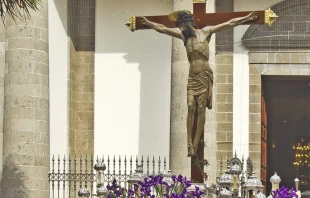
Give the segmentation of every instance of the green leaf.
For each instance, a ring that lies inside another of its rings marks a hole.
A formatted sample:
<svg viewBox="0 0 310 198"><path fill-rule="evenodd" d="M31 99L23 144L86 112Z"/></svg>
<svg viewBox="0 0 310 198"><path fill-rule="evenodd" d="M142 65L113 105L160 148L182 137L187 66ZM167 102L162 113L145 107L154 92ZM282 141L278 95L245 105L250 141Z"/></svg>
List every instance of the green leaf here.
<svg viewBox="0 0 310 198"><path fill-rule="evenodd" d="M156 193L156 194L160 194L159 193L160 190L158 185L154 186Z"/></svg>
<svg viewBox="0 0 310 198"><path fill-rule="evenodd" d="M206 145L203 139L199 139L201 140L197 143L204 145L205 147Z"/></svg>
<svg viewBox="0 0 310 198"><path fill-rule="evenodd" d="M41 5L41 0L0 0L0 17L4 22L5 17L9 16L15 20L17 18L21 20L24 20L31 17L30 14L30 10L32 10L37 11L39 8L40 3Z"/></svg>

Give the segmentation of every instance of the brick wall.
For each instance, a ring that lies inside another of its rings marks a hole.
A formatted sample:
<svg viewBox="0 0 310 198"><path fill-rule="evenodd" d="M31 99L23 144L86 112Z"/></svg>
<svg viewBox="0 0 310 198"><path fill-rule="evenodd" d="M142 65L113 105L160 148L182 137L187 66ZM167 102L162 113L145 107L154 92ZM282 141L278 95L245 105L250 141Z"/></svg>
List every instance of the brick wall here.
<svg viewBox="0 0 310 198"><path fill-rule="evenodd" d="M75 51L74 47L71 44L71 48L70 81L70 154L75 154L78 156L87 154L92 156L94 149L94 52L79 51Z"/></svg>
<svg viewBox="0 0 310 198"><path fill-rule="evenodd" d="M68 82L69 88L68 87L69 108L69 154L74 156L75 152L75 106L75 72L76 74L75 67L76 67L75 58L76 54L74 46L70 38L69 41L70 49L69 47L70 53L69 51L70 56L69 61L70 61L69 66L69 75L68 79L69 83Z"/></svg>
<svg viewBox="0 0 310 198"><path fill-rule="evenodd" d="M310 4L309 0L284 0L270 8L280 17L270 26L266 24L262 25L253 25L249 28L245 34L242 39L251 39L244 42L247 47L251 48L255 48L255 50L266 50L266 48L276 50L283 50L283 48L309 48L310 40Z"/></svg>
<svg viewBox="0 0 310 198"><path fill-rule="evenodd" d="M216 78L216 83L217 91L216 98L217 114L216 112L217 128L216 138L217 144L217 154L216 152L217 160L217 176L219 176L220 170L220 162L221 158L225 161L228 155L230 159L233 155L233 142L232 144L233 138L233 53L229 52L225 52L216 54L216 71L217 69L215 80ZM223 168L226 169L225 165Z"/></svg>
<svg viewBox="0 0 310 198"><path fill-rule="evenodd" d="M216 176L220 176L220 161L222 157L224 161L228 155L231 159L233 147L232 140L233 142L233 73L233 45L228 45L233 43L233 29L229 29L221 32L216 33L216 49L217 53L215 56L215 63L216 67L215 80L216 94L213 96L216 97L216 140L217 146L216 159L217 161ZM215 0L216 12L234 12L234 0ZM223 167L224 169L227 167Z"/></svg>
<svg viewBox="0 0 310 198"><path fill-rule="evenodd" d="M74 46L72 40L70 40L70 62L69 67L70 75L68 79L69 81L69 123L69 155L72 157L76 157L79 162L81 155L84 159L86 154L89 157L94 154L94 57L94 53L85 51L76 51ZM89 167L86 169L90 170L94 167ZM71 196L74 196L73 192L71 192ZM77 171L80 170L78 166Z"/></svg>
<svg viewBox="0 0 310 198"><path fill-rule="evenodd" d="M69 110L70 118L69 122L70 138L69 143L70 151L70 155L74 155L78 156L83 155L93 155L94 149L94 65L95 33L95 1L89 0L68 0L68 17L70 41L70 61L69 68L70 66L69 87Z"/></svg>

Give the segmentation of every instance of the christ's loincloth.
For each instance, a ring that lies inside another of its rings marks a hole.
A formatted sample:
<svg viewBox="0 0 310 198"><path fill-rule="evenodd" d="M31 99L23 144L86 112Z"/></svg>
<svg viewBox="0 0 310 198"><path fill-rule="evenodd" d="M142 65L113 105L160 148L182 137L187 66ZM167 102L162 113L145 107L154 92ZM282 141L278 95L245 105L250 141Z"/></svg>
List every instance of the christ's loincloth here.
<svg viewBox="0 0 310 198"><path fill-rule="evenodd" d="M190 95L194 96L197 100L198 104L206 104L206 107L208 107L208 109L212 109L212 97L213 77L213 73L211 69L209 69L197 75L189 75L187 89L187 94Z"/></svg>

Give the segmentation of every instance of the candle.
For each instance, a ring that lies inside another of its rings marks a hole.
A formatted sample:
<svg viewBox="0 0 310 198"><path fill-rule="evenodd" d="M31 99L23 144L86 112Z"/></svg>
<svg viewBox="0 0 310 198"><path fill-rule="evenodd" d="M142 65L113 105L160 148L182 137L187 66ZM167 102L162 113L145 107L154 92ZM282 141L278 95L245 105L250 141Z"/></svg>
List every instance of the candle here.
<svg viewBox="0 0 310 198"><path fill-rule="evenodd" d="M233 188L236 189L237 189L237 178L236 174L234 174L233 179Z"/></svg>

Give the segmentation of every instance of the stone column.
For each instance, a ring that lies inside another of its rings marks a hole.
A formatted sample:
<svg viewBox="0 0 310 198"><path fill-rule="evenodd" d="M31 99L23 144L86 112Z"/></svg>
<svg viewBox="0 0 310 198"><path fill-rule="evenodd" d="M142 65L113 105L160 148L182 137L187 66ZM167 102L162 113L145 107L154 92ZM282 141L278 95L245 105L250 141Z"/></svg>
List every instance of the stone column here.
<svg viewBox="0 0 310 198"><path fill-rule="evenodd" d="M4 99L4 83L5 65L5 29L2 22L1 24L0 22L0 183L2 180L2 173L3 155L3 117ZM0 188L1 190L1 186Z"/></svg>
<svg viewBox="0 0 310 198"><path fill-rule="evenodd" d="M189 68L189 62L188 62L184 44L180 39L173 38L172 43L172 54L171 89L171 127L170 160L170 168L173 174L181 174L190 178L191 172L191 164L190 158L187 157L187 131L186 127L187 111L187 94L186 90ZM191 0L174 0L174 10L179 10L184 9L188 10L192 12L193 8L192 3L194 2Z"/></svg>
<svg viewBox="0 0 310 198"><path fill-rule="evenodd" d="M191 163L190 158L187 157L187 131L186 127L187 111L187 84L189 68L189 62L188 62L184 44L180 39L173 39L172 46L172 66L171 110L171 131L170 168L174 174L181 174L190 178L191 174ZM215 171L217 166L216 161L216 149L217 151L216 141L216 83L214 83L213 92L213 110L206 110L206 120L204 134L206 146L204 151L205 157L210 163L211 165L204 170L209 174L208 184L215 183ZM193 0L174 0L174 10L186 9L192 12L193 10ZM214 72L214 76L216 76L215 61L215 39L212 38L209 45L210 52L209 63ZM214 0L207 0L207 12L214 12Z"/></svg>
<svg viewBox="0 0 310 198"><path fill-rule="evenodd" d="M217 143L216 145L217 139L216 140L218 124L217 115L218 108L217 103L218 99L217 98L218 87L217 80L217 71L216 54L215 56L216 48L215 50L216 44L215 42L216 38L216 34L213 34L209 43L209 64L213 71L214 79L213 87L212 110L207 109L206 114L206 121L204 129L204 140L206 145L204 151L205 159L209 161L210 166L206 167L205 171L209 176L206 184L211 185L212 183L216 183L216 175L217 163L216 159ZM206 13L215 13L215 0L207 0L207 6Z"/></svg>
<svg viewBox="0 0 310 198"><path fill-rule="evenodd" d="M49 61L48 48L48 17L47 0L42 0L40 10L36 12L31 12L31 19L24 22L17 19L16 22L8 18L6 22L6 61L4 91L4 166L1 197L9 198L14 197L45 198L49 198L49 184L48 180L49 162L49 69L48 65Z"/></svg>

